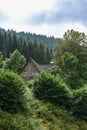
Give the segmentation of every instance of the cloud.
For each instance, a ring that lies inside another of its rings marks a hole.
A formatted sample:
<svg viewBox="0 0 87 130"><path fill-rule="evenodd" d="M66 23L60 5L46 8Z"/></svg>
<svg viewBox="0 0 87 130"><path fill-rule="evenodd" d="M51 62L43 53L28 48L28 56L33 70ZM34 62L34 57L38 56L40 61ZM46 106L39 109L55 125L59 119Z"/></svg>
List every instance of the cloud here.
<svg viewBox="0 0 87 130"><path fill-rule="evenodd" d="M59 37L61 37L64 33L66 31L69 29L73 29L79 31L85 32L87 35L87 0L12 0L0 0L0 26L6 29L13 29L17 31L22 31L35 33L40 34L53 35Z"/></svg>
<svg viewBox="0 0 87 130"><path fill-rule="evenodd" d="M61 15L65 17L64 18L63 20L69 22L67 21L75 22L79 22L85 24L87 23L87 18L86 20L87 16L87 12L86 14L87 10L87 0L72 0L74 1L66 0L68 1L64 0L66 1L63 6L61 3Z"/></svg>
<svg viewBox="0 0 87 130"><path fill-rule="evenodd" d="M27 18L27 22L34 25L45 24L54 24L65 23L69 22L68 23L78 22L87 26L87 1L85 0L72 0L74 1L66 0L61 0L61 2L60 2L56 0L54 8L50 10L44 11L37 13L33 16L28 19Z"/></svg>
<svg viewBox="0 0 87 130"><path fill-rule="evenodd" d="M8 18L6 14L1 10L0 11L0 24L8 20Z"/></svg>

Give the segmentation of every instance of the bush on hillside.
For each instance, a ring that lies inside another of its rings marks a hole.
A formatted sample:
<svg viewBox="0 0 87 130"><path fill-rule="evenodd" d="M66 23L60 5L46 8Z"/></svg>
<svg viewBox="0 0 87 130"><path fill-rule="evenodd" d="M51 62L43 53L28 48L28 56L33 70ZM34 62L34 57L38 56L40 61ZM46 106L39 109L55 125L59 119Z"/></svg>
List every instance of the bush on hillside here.
<svg viewBox="0 0 87 130"><path fill-rule="evenodd" d="M62 76L65 83L72 89L77 89L81 87L82 85L82 81L79 77L78 73L75 71L70 71L67 75L67 73Z"/></svg>
<svg viewBox="0 0 87 130"><path fill-rule="evenodd" d="M84 88L81 88L77 90L73 93L74 98L74 102L73 111L74 115L82 119L87 120L87 87L82 87Z"/></svg>
<svg viewBox="0 0 87 130"><path fill-rule="evenodd" d="M7 111L11 113L15 113L24 111L25 106L24 106L25 104L24 103L26 99L25 94L25 87L24 83L20 77L16 74L12 72L3 70L0 70L0 108L5 111Z"/></svg>
<svg viewBox="0 0 87 130"><path fill-rule="evenodd" d="M57 76L55 77L49 74L44 73L40 73L42 74L35 80L34 84L33 93L34 91L34 96L39 99L53 103L53 104L62 106L67 108L70 107L71 103L71 93L69 89L66 85L66 83L65 85L59 76Z"/></svg>
<svg viewBox="0 0 87 130"><path fill-rule="evenodd" d="M10 58L6 58L5 62L4 63L4 69L8 69L16 73L20 74L21 71L26 63L26 58L16 49L16 50L12 52L14 53L10 53Z"/></svg>
<svg viewBox="0 0 87 130"><path fill-rule="evenodd" d="M62 71L60 67L56 65L52 67L51 66L50 73L53 75L61 74L61 70Z"/></svg>

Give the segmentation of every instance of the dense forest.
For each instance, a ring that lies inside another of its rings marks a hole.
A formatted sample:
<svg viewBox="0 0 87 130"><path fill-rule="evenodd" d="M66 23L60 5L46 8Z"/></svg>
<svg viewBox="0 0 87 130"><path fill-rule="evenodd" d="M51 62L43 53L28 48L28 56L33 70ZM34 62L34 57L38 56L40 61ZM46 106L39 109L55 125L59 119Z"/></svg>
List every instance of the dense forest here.
<svg viewBox="0 0 87 130"><path fill-rule="evenodd" d="M42 43L46 46L47 46L52 48L56 43L57 42L58 38L53 37L55 36L51 36L47 37L46 35L39 35L41 34L38 35L34 33L29 33L31 32L27 33L29 32L24 33L26 32L17 32L13 30L8 30L5 32L12 34L14 34L15 32L16 36L21 37L24 39L30 39L33 43L36 39L38 41L36 42ZM5 30L5 29L0 28L0 32L3 32L4 34Z"/></svg>
<svg viewBox="0 0 87 130"><path fill-rule="evenodd" d="M52 48L56 43L58 39L52 36L47 37L46 35L39 35L41 34L38 35L34 33L32 34L33 33L28 33L20 32L18 33L17 34L17 35L22 37L26 39L27 38L28 38L33 41L36 39L37 41L42 43L47 46Z"/></svg>
<svg viewBox="0 0 87 130"><path fill-rule="evenodd" d="M23 38L23 36L22 35L18 36L18 34L16 32L12 31L6 31L2 29L1 28L0 35L0 51L2 52L4 59L9 57L11 52L12 54L14 50L18 49L21 54L24 55L27 61L29 60L29 57L31 57L39 63L42 64L46 64L50 63L52 56L52 49L51 49L43 44L44 43L39 42L38 40L34 38L33 41L28 38L30 37Z"/></svg>
<svg viewBox="0 0 87 130"><path fill-rule="evenodd" d="M24 66L27 57L27 49L29 49L28 51L34 51L39 45L37 52L40 54L36 56L41 60L44 58L40 59L41 54L45 54L42 50L47 49L49 53L51 51L42 44L38 43L36 40L32 43L29 39L24 39L17 37L14 32L12 35L6 32L1 32L0 35L1 40L0 45L1 52L0 53L0 87L0 129L3 130L29 130L27 129L34 130L87 130L87 36L83 33L76 31L72 30L68 30L63 36L63 38L59 39L53 50L52 56L54 63L50 69L48 73L44 71L34 77L34 79L30 80L26 83L23 80L18 74L20 73L20 69ZM32 44L32 48L26 48L31 46ZM44 47L41 51L41 46Z"/></svg>

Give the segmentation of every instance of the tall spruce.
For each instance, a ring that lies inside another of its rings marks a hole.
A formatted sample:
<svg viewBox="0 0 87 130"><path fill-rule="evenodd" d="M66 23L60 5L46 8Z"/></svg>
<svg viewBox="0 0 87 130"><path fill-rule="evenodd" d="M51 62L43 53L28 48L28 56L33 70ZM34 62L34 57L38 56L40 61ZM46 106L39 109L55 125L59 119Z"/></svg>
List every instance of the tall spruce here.
<svg viewBox="0 0 87 130"><path fill-rule="evenodd" d="M0 51L2 52L4 59L7 58L9 58L11 52L12 54L17 48L19 52L23 55L24 55L28 63L29 57L31 57L39 63L42 64L48 64L49 62L49 58L47 57L50 57L49 48L47 50L44 44L42 43L40 43L36 40L35 39L33 43L29 38L25 39L22 37L18 37L16 34L16 32L11 32L7 31L9 32L3 31L5 32L0 32Z"/></svg>

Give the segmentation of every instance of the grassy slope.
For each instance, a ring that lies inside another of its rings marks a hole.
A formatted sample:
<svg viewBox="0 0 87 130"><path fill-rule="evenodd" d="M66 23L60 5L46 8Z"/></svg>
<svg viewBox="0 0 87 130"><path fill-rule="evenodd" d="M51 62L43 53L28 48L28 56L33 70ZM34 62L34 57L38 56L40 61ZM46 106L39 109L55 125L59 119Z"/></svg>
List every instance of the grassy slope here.
<svg viewBox="0 0 87 130"><path fill-rule="evenodd" d="M0 130L87 130L87 122L81 121L80 121L74 117L73 117L67 112L66 111L56 107L51 104L47 103L43 103L37 100L33 97L31 92L29 92L28 95L27 94L29 101L28 99L29 106L28 104L29 108L28 107L29 111L29 114L28 112L27 116L20 114L13 115L6 112L3 112L1 109L0 112Z"/></svg>

